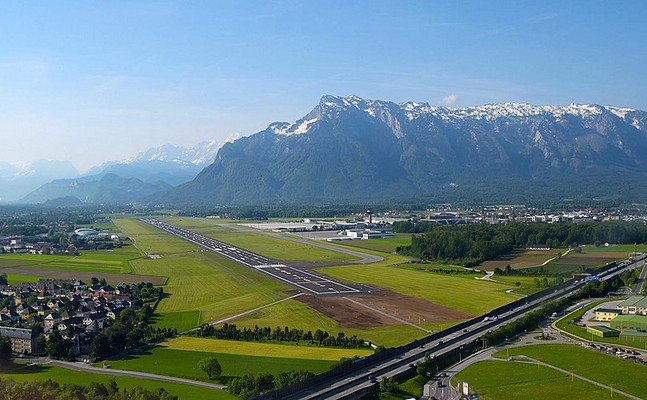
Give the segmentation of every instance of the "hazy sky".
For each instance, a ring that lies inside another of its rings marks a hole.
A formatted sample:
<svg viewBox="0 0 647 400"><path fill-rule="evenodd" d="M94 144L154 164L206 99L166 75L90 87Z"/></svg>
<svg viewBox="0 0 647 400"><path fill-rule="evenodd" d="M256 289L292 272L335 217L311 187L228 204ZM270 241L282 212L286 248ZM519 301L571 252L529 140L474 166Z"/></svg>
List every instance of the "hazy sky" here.
<svg viewBox="0 0 647 400"><path fill-rule="evenodd" d="M233 133L251 134L278 120L295 121L313 108L323 94L348 95L395 101L411 100L458 106L510 101L543 104L595 103L647 109L647 1L518 2L474 1L303 1L276 2L154 1L57 1L3 2L0 7L0 160L17 165L33 159L69 159L82 171L107 160L124 158L167 142L188 147L204 140L221 139Z"/></svg>

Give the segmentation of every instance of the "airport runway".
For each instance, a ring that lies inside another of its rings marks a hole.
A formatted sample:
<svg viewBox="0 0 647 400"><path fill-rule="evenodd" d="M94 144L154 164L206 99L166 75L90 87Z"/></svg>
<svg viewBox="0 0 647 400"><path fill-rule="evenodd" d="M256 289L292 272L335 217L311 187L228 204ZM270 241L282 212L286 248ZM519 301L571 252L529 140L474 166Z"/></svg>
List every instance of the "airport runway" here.
<svg viewBox="0 0 647 400"><path fill-rule="evenodd" d="M300 268L284 265L279 262L200 234L154 219L141 219L141 221L152 225L167 232L218 254L229 259L291 285L305 292L316 295L339 295L358 294L366 291L340 283L333 280Z"/></svg>

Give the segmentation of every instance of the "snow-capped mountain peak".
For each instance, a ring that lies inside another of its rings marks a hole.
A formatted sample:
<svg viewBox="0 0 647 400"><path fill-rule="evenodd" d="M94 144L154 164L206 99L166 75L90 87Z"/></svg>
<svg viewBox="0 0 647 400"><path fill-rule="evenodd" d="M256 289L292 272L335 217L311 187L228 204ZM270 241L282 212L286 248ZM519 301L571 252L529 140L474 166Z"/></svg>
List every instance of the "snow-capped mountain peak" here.
<svg viewBox="0 0 647 400"><path fill-rule="evenodd" d="M219 149L226 144L233 142L241 137L238 133L219 141L215 140L202 142L190 148L185 148L168 144L163 145L155 148L151 148L144 152L139 153L137 156L131 157L120 162L120 164L129 164L142 161L157 161L181 163L192 164L198 166L204 166L210 164L214 159Z"/></svg>

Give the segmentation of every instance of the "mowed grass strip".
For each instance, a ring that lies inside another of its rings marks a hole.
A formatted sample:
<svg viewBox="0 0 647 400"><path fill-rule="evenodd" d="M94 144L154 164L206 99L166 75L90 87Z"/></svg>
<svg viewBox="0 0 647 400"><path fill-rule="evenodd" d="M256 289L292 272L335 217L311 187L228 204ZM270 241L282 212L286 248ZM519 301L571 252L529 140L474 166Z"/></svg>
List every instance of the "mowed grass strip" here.
<svg viewBox="0 0 647 400"><path fill-rule="evenodd" d="M382 252L391 253L395 252L398 246L407 246L411 244L411 237L397 237L395 238L380 239L358 240L338 242L339 244L350 247L371 250Z"/></svg>
<svg viewBox="0 0 647 400"><path fill-rule="evenodd" d="M186 242L155 228L152 232L147 225L139 221L127 220L117 220L116 224L127 234L136 238L137 242L153 246L153 252L164 254L158 259L137 259L130 262L135 274L169 276L168 282L164 289L167 297L160 302L156 311L161 314L187 312L202 312L202 322L210 321L249 310L287 297L286 291L291 287L278 282L256 271L223 258L211 252L195 252L196 246L185 247ZM190 321L183 315L175 314L182 326L177 328L182 330L197 326L197 318L194 326L190 326L184 321Z"/></svg>
<svg viewBox="0 0 647 400"><path fill-rule="evenodd" d="M121 389L126 388L133 388L139 386L151 390L156 390L161 387L165 389L171 394L177 396L181 400L201 400L205 399L224 400L234 400L238 398L225 391L175 383L166 382L130 377L106 375L75 371L59 367L48 365L33 365L35 366L22 367L9 373L0 374L4 378L12 379L19 382L27 382L50 379L60 383L87 385L91 382L95 382L107 384L113 377Z"/></svg>
<svg viewBox="0 0 647 400"><path fill-rule="evenodd" d="M207 375L197 367L198 362L203 359L209 357L217 358L222 367L222 376L219 382L226 383L229 379L247 374L257 374L267 372L276 374L281 371L300 370L307 370L316 374L326 371L333 365L335 361L292 358L265 356L256 356L198 351L178 350L158 346L151 348L138 350L107 360L113 368L179 377L183 378L207 381Z"/></svg>
<svg viewBox="0 0 647 400"><path fill-rule="evenodd" d="M493 361L484 361L473 364L457 374L455 379L468 382L472 393L478 393L480 399L489 400L532 399L556 399L585 400L606 398L610 396L610 391L579 379L572 381L570 375L544 366L538 369L536 365L515 362ZM613 398L627 398L616 393ZM577 374L581 374L578 369Z"/></svg>
<svg viewBox="0 0 647 400"><path fill-rule="evenodd" d="M636 377L644 376L647 371L645 366L578 346L570 345L549 345L538 345L510 348L509 355L525 355L569 371L575 370L580 375L606 385L614 384L615 388L642 398L647 398L647 381L643 379L636 379ZM505 357L504 351L499 355Z"/></svg>
<svg viewBox="0 0 647 400"><path fill-rule="evenodd" d="M195 232L230 244L267 257L284 261L309 262L345 262L359 260L354 256L330 250L261 233L251 232L242 232L233 228L224 227L216 224L213 220L195 218L191 219L183 218L164 218L164 221L174 225L183 227Z"/></svg>
<svg viewBox="0 0 647 400"><path fill-rule="evenodd" d="M159 346L174 350L196 351L243 355L300 359L307 359L337 361L342 357L365 356L373 354L373 351L366 349L349 349L325 347L311 346L306 343L298 345L292 344L265 343L224 340L186 336L182 336L160 344Z"/></svg>

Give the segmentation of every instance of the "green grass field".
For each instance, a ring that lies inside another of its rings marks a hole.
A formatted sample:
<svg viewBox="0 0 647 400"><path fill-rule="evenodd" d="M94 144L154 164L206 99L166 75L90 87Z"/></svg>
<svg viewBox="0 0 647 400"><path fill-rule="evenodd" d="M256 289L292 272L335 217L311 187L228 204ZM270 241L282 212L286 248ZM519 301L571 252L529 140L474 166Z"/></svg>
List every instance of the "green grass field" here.
<svg viewBox="0 0 647 400"><path fill-rule="evenodd" d="M43 278L39 277L26 275L11 274L7 275L8 284L13 285L18 285L23 282L36 282Z"/></svg>
<svg viewBox="0 0 647 400"><path fill-rule="evenodd" d="M264 356L299 359L312 359L317 360L338 361L341 357L366 356L373 354L373 350L363 349L349 349L300 345L296 345L292 343L272 343L252 342L224 340L187 336L182 336L167 341L160 344L160 346L175 350L196 351L223 353L235 355Z"/></svg>
<svg viewBox="0 0 647 400"><path fill-rule="evenodd" d="M634 246L632 243L628 245L615 245L607 247L603 246L598 247L592 246L588 246L581 248L587 252L623 252L629 254L635 251L640 252L647 252L647 244L639 244Z"/></svg>
<svg viewBox="0 0 647 400"><path fill-rule="evenodd" d="M397 247L402 246L407 246L411 244L411 237L395 237L397 238L380 239L358 240L338 242L339 244L350 247L371 250L382 252L391 253L395 252Z"/></svg>
<svg viewBox="0 0 647 400"><path fill-rule="evenodd" d="M50 379L60 383L66 383L86 385L92 382L107 384L111 378L115 379L120 388L131 388L139 386L152 390L162 387L172 394L176 396L181 400L201 400L205 399L224 400L234 400L237 398L224 391L211 389L188 385L156 381L131 377L114 376L73 371L59 367L47 365L23 367L12 372L0 374L4 378L8 378L20 382Z"/></svg>
<svg viewBox="0 0 647 400"><path fill-rule="evenodd" d="M115 220L116 224L127 234L136 238L138 245L142 248L152 248L154 253L162 255L160 259L137 259L130 262L133 270L136 274L169 276L168 282L164 289L168 297L161 301L156 311L159 315L161 326L171 327L172 323L177 324L176 328L181 331L198 325L197 313L201 313L201 322L213 320L245 311L286 297L285 291L290 288L257 272L220 257L212 252L193 252L197 247L141 222L132 220Z"/></svg>
<svg viewBox="0 0 647 400"><path fill-rule="evenodd" d="M32 268L49 269L56 269L70 271L76 271L106 273L131 273L130 261L142 257L142 253L138 250L128 246L113 250L89 251L83 251L80 256L52 255L12 254L7 254L0 257L0 268L5 267L12 267L27 266Z"/></svg>
<svg viewBox="0 0 647 400"><path fill-rule="evenodd" d="M606 385L614 384L616 388L642 398L647 398L647 381L635 378L644 375L647 370L644 366L612 356L604 354L578 346L566 345L546 344L510 348L509 355L524 355L569 371L573 371L582 376ZM505 357L507 353L501 352L498 356Z"/></svg>
<svg viewBox="0 0 647 400"><path fill-rule="evenodd" d="M392 255L386 255L386 259L382 262L364 265L342 266L319 268L317 271L343 281L370 284L390 289L396 292L424 299L475 315L479 315L497 307L513 301L516 297L505 292L511 286L486 281L476 280L473 275L456 275L437 273L432 273L408 268L399 268L393 264L407 261L403 257Z"/></svg>
<svg viewBox="0 0 647 400"><path fill-rule="evenodd" d="M609 397L611 392L597 386L578 379L572 381L569 375L563 373L547 367L537 369L536 365L512 362L494 361L484 361L472 365L457 374L455 379L468 382L472 393L478 393L481 400L536 399L559 399L580 400L599 399ZM616 394L613 396L621 399L626 397Z"/></svg>
<svg viewBox="0 0 647 400"><path fill-rule="evenodd" d="M204 381L208 381L206 374L198 369L197 365L200 360L209 357L216 357L222 366L222 375L219 382L226 383L229 379L247 374L257 374L265 372L275 373L292 370L307 370L317 374L329 370L335 361L297 358L258 356L199 351L178 350L157 346L152 348L143 349L127 353L107 361L113 368L144 372Z"/></svg>
<svg viewBox="0 0 647 400"><path fill-rule="evenodd" d="M193 218L164 218L163 220L169 223L189 229L196 232L271 258L286 261L321 263L357 261L357 257L329 250L260 233L252 232L244 232L214 224L222 222L216 220Z"/></svg>

